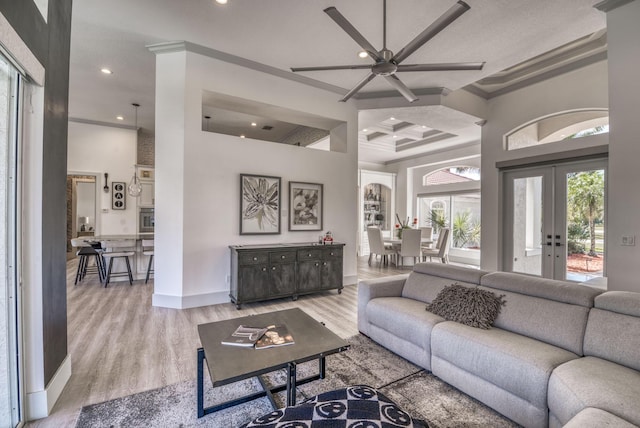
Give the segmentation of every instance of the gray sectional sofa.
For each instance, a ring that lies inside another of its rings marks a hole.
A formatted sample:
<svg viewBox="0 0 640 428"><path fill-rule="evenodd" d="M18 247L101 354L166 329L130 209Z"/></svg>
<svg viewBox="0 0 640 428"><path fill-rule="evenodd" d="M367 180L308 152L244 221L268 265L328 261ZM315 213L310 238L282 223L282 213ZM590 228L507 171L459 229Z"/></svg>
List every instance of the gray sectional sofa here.
<svg viewBox="0 0 640 428"><path fill-rule="evenodd" d="M525 427L541 427L640 426L640 293L606 292L577 284L502 272L489 272L438 263L422 263L416 265L411 273L360 282L358 290L358 327L361 332L385 347L411 361ZM504 296L505 304L491 329L483 330L447 320L426 310L426 304L431 303L442 289L454 283L482 289Z"/></svg>

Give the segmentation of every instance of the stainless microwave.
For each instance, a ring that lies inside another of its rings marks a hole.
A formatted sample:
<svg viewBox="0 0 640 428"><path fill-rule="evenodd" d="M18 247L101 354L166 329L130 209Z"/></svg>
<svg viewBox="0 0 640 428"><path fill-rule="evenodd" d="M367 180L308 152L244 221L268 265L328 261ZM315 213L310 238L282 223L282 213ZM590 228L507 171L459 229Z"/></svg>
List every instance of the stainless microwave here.
<svg viewBox="0 0 640 428"><path fill-rule="evenodd" d="M155 224L154 213L154 208L140 208L139 215L139 233L153 233Z"/></svg>

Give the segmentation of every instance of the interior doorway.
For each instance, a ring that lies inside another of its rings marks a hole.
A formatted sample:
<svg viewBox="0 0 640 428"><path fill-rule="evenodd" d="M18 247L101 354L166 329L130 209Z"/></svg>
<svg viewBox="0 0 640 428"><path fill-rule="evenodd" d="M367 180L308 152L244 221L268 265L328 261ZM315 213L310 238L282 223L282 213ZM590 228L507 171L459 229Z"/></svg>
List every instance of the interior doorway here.
<svg viewBox="0 0 640 428"><path fill-rule="evenodd" d="M606 277L606 188L607 160L574 162L506 171L503 176L505 232L503 238L503 270L550 278L583 282Z"/></svg>
<svg viewBox="0 0 640 428"><path fill-rule="evenodd" d="M74 257L73 249L71 245L71 239L84 236L94 236L97 227L96 222L96 208L97 196L96 187L97 179L96 175L86 174L69 174L67 177L67 259Z"/></svg>

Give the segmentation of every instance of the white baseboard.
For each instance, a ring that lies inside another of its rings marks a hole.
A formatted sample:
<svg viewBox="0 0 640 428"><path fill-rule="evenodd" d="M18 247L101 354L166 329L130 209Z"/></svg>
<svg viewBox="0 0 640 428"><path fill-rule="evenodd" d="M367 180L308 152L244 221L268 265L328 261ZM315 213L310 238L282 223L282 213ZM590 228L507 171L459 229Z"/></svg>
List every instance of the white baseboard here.
<svg viewBox="0 0 640 428"><path fill-rule="evenodd" d="M196 295L183 296L167 295L154 293L152 296L152 306L157 307L161 307L177 309L184 309L207 306L217 304L230 302L229 294L226 290L220 292L208 293Z"/></svg>
<svg viewBox="0 0 640 428"><path fill-rule="evenodd" d="M358 279L357 275L349 275L343 277L343 284L346 285L352 285L357 284L358 280Z"/></svg>
<svg viewBox="0 0 640 428"><path fill-rule="evenodd" d="M50 413L54 405L60 396L63 390L70 378L72 373L71 362L71 356L68 354L49 383L44 390L40 391L32 392L27 393L26 402L26 420L30 421L47 417Z"/></svg>

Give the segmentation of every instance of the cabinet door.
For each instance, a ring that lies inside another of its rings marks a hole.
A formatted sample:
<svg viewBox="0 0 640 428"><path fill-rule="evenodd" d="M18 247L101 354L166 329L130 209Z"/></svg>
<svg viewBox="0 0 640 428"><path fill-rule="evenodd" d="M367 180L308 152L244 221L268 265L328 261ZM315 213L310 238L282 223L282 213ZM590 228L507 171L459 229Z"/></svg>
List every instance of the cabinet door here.
<svg viewBox="0 0 640 428"><path fill-rule="evenodd" d="M141 181L142 190L139 197L139 203L138 201L139 206L153 206L155 201L154 188L154 182Z"/></svg>
<svg viewBox="0 0 640 428"><path fill-rule="evenodd" d="M327 260L322 262L321 267L321 288L324 289L342 288L343 284L342 283L343 279L342 270L342 260Z"/></svg>
<svg viewBox="0 0 640 428"><path fill-rule="evenodd" d="M296 275L296 267L295 263L285 263L283 264L276 264L271 266L270 271L270 288L271 286L270 296L291 295L295 293Z"/></svg>
<svg viewBox="0 0 640 428"><path fill-rule="evenodd" d="M270 283L269 271L266 265L251 265L247 266L240 266L238 270L238 302L262 299L269 296L269 281Z"/></svg>
<svg viewBox="0 0 640 428"><path fill-rule="evenodd" d="M343 267L342 263L343 255L343 250L340 246L333 248L323 248L321 268L321 288L323 289L342 288L343 274Z"/></svg>
<svg viewBox="0 0 640 428"><path fill-rule="evenodd" d="M320 285L320 260L306 260L298 263L298 292L305 292L319 289Z"/></svg>

